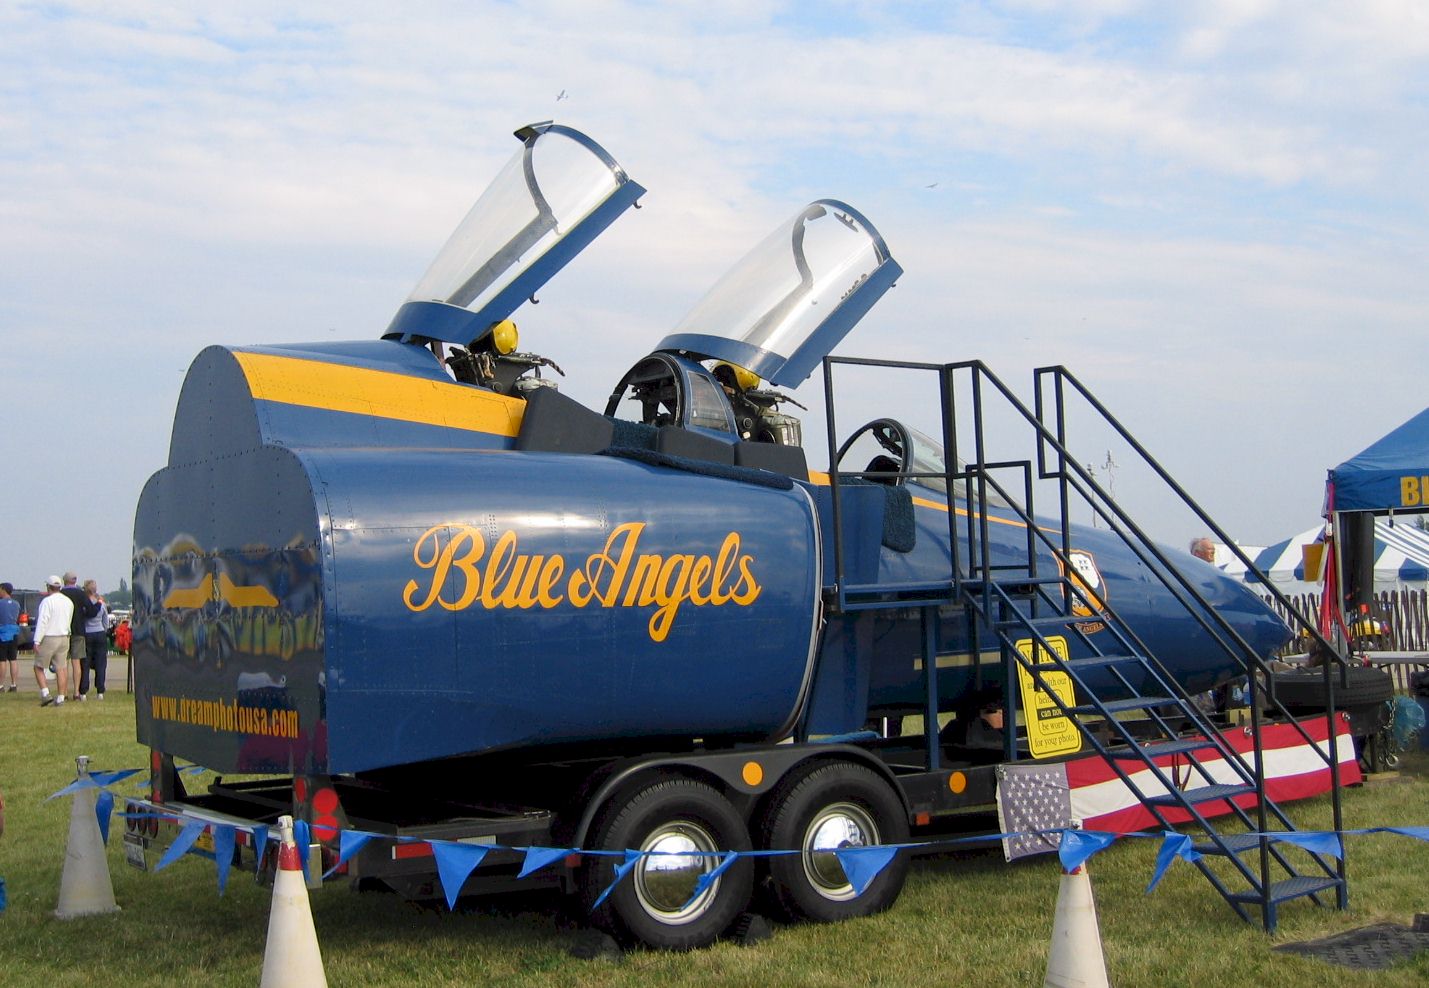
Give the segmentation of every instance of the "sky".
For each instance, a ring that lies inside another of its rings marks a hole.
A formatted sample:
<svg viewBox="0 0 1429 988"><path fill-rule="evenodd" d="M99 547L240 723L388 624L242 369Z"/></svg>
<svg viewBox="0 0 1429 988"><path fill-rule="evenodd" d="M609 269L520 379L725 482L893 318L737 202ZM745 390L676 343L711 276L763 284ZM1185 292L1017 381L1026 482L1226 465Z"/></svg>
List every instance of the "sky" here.
<svg viewBox="0 0 1429 988"><path fill-rule="evenodd" d="M598 407L622 372L655 345L729 265L806 202L827 196L851 202L877 226L906 274L838 349L838 354L936 362L980 359L1030 402L1033 367L1064 364L1109 407L1235 540L1261 546L1306 529L1319 514L1325 472L1426 406L1429 263L1429 9L1414 0L1182 0L786 3L721 0L384 3L258 0L230 6L117 0L41 3L0 2L0 400L8 413L0 578L29 588L69 568L109 589L128 576L134 509L145 480L165 464L175 402L188 365L204 346L377 338L465 211L516 148L515 128L551 118L591 134L650 192L516 316L523 344L567 368L563 391ZM1143 491L1132 466L1092 429L1085 454L1155 537L1183 546L1200 529ZM860 382L839 422L895 413L928 432L937 430L936 392ZM795 394L813 408L823 399L817 376Z"/></svg>

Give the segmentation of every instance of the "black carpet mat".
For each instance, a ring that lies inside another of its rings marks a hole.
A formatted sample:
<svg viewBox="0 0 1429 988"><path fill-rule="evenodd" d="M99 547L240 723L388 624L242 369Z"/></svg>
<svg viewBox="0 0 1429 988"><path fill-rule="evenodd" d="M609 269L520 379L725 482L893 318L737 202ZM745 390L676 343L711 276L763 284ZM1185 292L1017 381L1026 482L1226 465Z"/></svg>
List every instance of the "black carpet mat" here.
<svg viewBox="0 0 1429 988"><path fill-rule="evenodd" d="M1317 940L1283 945L1273 948L1277 951L1316 957L1329 963L1356 969L1385 969L1410 958L1420 951L1429 949L1429 914L1419 914L1413 927L1385 923L1373 925Z"/></svg>

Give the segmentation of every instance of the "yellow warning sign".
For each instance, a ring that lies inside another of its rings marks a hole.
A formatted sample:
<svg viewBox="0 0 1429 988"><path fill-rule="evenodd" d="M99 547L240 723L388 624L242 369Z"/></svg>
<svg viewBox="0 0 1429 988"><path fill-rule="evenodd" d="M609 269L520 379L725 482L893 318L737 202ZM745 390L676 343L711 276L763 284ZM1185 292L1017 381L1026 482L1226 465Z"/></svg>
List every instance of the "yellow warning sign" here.
<svg viewBox="0 0 1429 988"><path fill-rule="evenodd" d="M1033 758L1042 758L1078 752L1082 746L1082 737L1075 723L1061 713L1048 693L1038 687L1027 670L1019 664L1018 671L1022 707L1026 724L1030 752ZM1070 707L1076 704L1074 683L1068 674L1051 666L1053 659L1030 638L1017 641L1015 646L1023 658L1033 662L1034 646L1041 652L1036 660L1042 680L1065 706ZM1046 640L1058 657L1066 661L1068 653L1066 638L1059 636L1049 636Z"/></svg>

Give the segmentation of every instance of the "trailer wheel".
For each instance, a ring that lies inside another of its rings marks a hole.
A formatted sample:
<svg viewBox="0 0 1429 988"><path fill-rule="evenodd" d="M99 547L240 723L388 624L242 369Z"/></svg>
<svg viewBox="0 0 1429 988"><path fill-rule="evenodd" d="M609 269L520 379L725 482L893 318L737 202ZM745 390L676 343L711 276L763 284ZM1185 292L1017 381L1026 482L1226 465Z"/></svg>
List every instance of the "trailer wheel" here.
<svg viewBox="0 0 1429 988"><path fill-rule="evenodd" d="M709 785L680 778L649 785L624 801L613 801L595 820L590 847L607 851L636 850L656 852L642 859L592 914L592 922L626 945L641 944L660 949L685 950L709 946L747 909L753 886L753 861L741 857L697 897L694 893L700 876L714 870L721 861L713 852L750 850L751 845L746 826L729 801ZM590 856L582 871L581 892L588 912L613 880L621 858L617 856Z"/></svg>
<svg viewBox="0 0 1429 988"><path fill-rule="evenodd" d="M769 857L769 883L776 908L791 921L829 922L870 915L890 907L901 892L908 869L907 855L896 855L860 895L850 884L835 853L834 848L902 843L908 838L908 827L905 809L886 781L866 766L837 761L815 768L773 799L759 832L769 850L797 849L800 853Z"/></svg>

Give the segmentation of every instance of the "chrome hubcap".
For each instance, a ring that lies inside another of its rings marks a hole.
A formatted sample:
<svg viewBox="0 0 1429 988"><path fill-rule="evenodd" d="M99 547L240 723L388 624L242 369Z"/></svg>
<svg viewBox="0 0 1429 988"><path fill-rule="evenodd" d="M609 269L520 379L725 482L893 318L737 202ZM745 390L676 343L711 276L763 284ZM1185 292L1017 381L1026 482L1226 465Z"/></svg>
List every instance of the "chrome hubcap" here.
<svg viewBox="0 0 1429 988"><path fill-rule="evenodd" d="M636 865L632 877L637 898L645 911L663 923L677 925L693 922L706 912L718 894L719 878L692 900L700 876L716 868L720 860L712 853L719 850L711 834L700 825L687 821L676 821L664 825L649 835L639 849L649 853Z"/></svg>
<svg viewBox="0 0 1429 988"><path fill-rule="evenodd" d="M830 900L843 901L856 898L857 894L847 878L833 849L877 845L880 841L877 825L867 810L857 804L842 802L824 807L810 822L805 832L802 855L805 874L811 886L821 895Z"/></svg>

